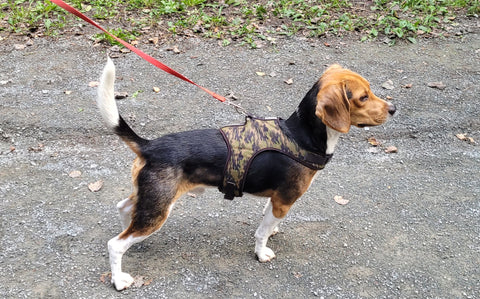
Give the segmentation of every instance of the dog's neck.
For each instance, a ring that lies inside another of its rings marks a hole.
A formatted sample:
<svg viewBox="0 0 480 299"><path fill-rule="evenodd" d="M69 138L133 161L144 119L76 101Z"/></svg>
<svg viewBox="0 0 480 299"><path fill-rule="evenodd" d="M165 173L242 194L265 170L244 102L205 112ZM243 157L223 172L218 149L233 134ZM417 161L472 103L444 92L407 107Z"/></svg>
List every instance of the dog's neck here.
<svg viewBox="0 0 480 299"><path fill-rule="evenodd" d="M316 96L318 92L318 83L307 93L295 112L286 120L281 124L287 132L290 132L291 137L295 139L297 143L305 149L320 154L333 154L333 152L337 143L341 133L326 126L315 114L317 101Z"/></svg>

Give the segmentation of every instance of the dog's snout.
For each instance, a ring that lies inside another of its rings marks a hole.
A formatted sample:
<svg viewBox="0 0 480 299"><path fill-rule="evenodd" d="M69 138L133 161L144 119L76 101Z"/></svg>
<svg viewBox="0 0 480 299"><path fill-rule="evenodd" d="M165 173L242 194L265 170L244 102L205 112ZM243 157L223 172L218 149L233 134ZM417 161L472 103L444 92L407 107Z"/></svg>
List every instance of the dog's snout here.
<svg viewBox="0 0 480 299"><path fill-rule="evenodd" d="M396 110L396 108L394 104L389 103L388 109L388 113L393 116L395 114Z"/></svg>

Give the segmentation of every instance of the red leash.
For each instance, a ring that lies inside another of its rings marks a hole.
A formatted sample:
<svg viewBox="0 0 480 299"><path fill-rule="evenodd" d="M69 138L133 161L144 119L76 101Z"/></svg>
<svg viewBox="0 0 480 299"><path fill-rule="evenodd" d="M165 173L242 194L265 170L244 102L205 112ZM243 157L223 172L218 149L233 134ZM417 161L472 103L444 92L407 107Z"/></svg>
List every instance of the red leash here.
<svg viewBox="0 0 480 299"><path fill-rule="evenodd" d="M66 10L71 13L87 22L101 30L110 36L130 50L138 55L148 62L164 71L198 87L215 98L221 102L226 102L226 99L226 98L211 91L201 86L164 64L157 60L151 56L136 48L134 46L115 36L90 19L79 11L74 8L61 0L50 0L50 1ZM237 108L243 109L242 108L228 101L227 103Z"/></svg>

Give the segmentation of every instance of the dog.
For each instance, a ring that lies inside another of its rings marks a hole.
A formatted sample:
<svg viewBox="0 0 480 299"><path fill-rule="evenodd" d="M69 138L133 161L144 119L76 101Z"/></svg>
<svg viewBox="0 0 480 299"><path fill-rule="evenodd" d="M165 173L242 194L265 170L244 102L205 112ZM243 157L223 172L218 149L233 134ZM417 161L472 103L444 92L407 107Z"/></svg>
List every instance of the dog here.
<svg viewBox="0 0 480 299"><path fill-rule="evenodd" d="M222 188L230 147L219 129L205 129L174 133L152 140L145 139L136 134L120 115L114 97L115 66L109 58L103 71L98 89L97 105L105 122L130 148L137 156L133 162L132 171L133 191L131 195L117 204L123 230L120 234L108 241L109 260L111 265L112 283L117 290L127 289L134 281L133 277L121 270L122 256L133 244L140 242L162 227L171 211L176 200L185 193L198 187L211 186ZM394 105L375 96L371 90L369 82L358 74L335 64L328 68L305 96L294 113L287 119L278 119L278 125L281 131L304 150L320 157L328 157L332 155L341 134L347 133L351 126L363 127L380 125L396 112ZM266 246L269 237L278 231L278 226L296 200L308 190L319 168L309 167L305 163L275 150L263 150L252 159L244 176L241 190L250 194L269 198L264 211L264 217L255 233L255 254L260 262L267 262L275 257L274 252Z"/></svg>

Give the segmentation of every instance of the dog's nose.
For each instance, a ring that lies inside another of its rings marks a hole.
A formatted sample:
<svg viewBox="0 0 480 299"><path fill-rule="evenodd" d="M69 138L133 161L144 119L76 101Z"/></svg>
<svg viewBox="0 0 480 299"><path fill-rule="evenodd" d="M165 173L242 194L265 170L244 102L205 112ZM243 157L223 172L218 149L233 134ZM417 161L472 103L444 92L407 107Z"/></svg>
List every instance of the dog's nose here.
<svg viewBox="0 0 480 299"><path fill-rule="evenodd" d="M395 105L391 104L389 104L388 110L389 114L393 116L395 114L396 110L396 109Z"/></svg>

